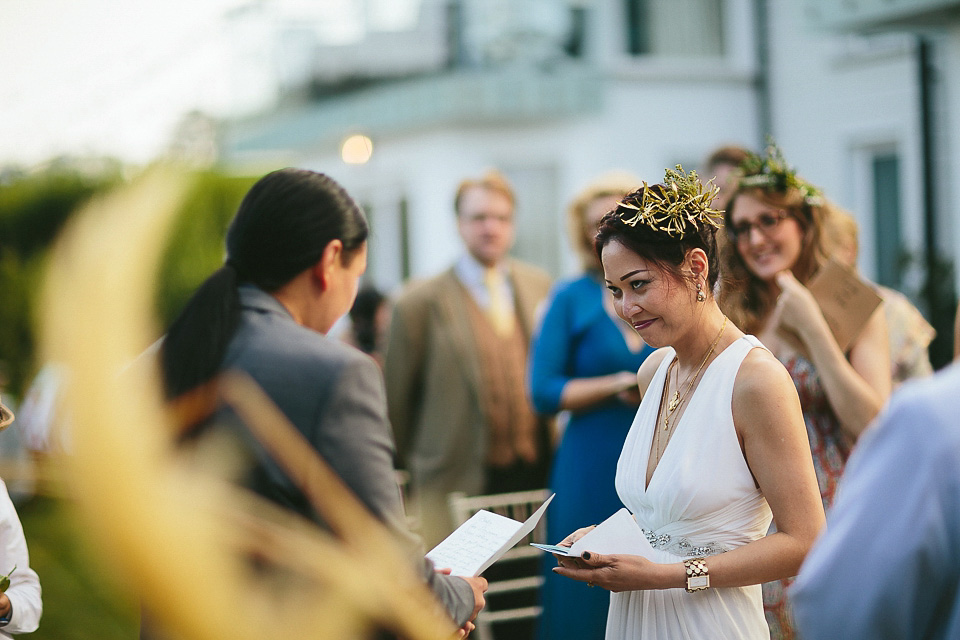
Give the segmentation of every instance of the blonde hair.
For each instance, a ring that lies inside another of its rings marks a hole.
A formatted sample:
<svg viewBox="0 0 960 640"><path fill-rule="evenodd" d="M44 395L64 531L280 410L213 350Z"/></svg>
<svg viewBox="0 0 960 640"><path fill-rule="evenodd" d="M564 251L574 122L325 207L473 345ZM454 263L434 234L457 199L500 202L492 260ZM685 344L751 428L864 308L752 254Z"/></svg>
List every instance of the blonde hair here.
<svg viewBox="0 0 960 640"><path fill-rule="evenodd" d="M461 181L457 188L454 203L454 209L457 215L460 216L460 204L464 194L468 190L472 188L479 188L499 193L507 197L510 202L511 206L515 206L515 196L512 188L509 182L503 174L496 170L490 169L479 178L468 178Z"/></svg>
<svg viewBox="0 0 960 640"><path fill-rule="evenodd" d="M834 206L825 220L824 231L825 241L828 254L837 256L840 261L845 263L850 262L849 266L854 267L858 253L859 239L858 225L853 215L849 212Z"/></svg>
<svg viewBox="0 0 960 640"><path fill-rule="evenodd" d="M611 171L593 180L576 195L567 208L567 224L570 241L580 260L582 268L589 269L598 262L594 246L595 229L587 229L586 212L591 203L598 199L614 196L621 198L638 188L642 182L630 173L622 171Z"/></svg>

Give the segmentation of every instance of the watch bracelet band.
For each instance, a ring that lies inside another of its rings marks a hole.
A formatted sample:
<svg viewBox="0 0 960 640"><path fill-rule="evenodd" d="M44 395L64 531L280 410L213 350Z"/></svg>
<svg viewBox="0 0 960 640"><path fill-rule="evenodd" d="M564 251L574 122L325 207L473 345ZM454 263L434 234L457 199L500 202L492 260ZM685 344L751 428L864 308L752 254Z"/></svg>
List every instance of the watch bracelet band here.
<svg viewBox="0 0 960 640"><path fill-rule="evenodd" d="M4 627L11 622L14 608L12 600L10 601L10 605L7 613L0 617L0 627Z"/></svg>
<svg viewBox="0 0 960 640"><path fill-rule="evenodd" d="M709 572L704 557L685 559L682 564L684 564L687 578L686 591L692 593L709 588ZM702 583L694 587L693 580L691 580L696 578L706 578L702 581L698 580L695 582Z"/></svg>

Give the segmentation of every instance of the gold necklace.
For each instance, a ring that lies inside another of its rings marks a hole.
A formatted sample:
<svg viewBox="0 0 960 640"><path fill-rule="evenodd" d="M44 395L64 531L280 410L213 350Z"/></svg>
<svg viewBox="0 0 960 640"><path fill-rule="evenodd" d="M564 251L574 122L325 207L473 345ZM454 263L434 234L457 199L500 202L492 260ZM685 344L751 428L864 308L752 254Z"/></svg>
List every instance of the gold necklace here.
<svg viewBox="0 0 960 640"><path fill-rule="evenodd" d="M710 357L714 352L725 330L728 318L725 316L720 330L716 337L707 351L695 373L686 382L686 387L681 390L678 378L677 383L677 388L666 407L666 414L663 419L663 430L666 431L670 428L670 419L674 413L686 399L695 382L701 373ZM667 372L667 382L668 384L671 371L677 363L677 358L675 358Z"/></svg>

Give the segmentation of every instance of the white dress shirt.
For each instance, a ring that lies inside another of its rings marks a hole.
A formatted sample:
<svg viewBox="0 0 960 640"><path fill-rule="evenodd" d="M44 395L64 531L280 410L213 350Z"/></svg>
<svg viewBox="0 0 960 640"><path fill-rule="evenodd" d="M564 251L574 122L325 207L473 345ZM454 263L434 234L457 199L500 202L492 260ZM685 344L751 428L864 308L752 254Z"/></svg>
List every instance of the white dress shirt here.
<svg viewBox="0 0 960 640"><path fill-rule="evenodd" d="M491 303L490 296L484 278L486 267L469 254L464 254L455 264L454 269L458 279L467 289L481 310L486 312L489 308ZM501 283L503 299L510 305L514 305L514 294L506 265L503 262L495 267L502 275Z"/></svg>
<svg viewBox="0 0 960 640"><path fill-rule="evenodd" d="M0 638L12 638L11 634L30 633L38 628L42 612L41 588L37 574L30 568L27 545L20 520L9 496L5 484L0 479L0 575L8 574L16 565L16 569L10 577L11 583L6 593L12 605L12 610L9 623L0 628Z"/></svg>

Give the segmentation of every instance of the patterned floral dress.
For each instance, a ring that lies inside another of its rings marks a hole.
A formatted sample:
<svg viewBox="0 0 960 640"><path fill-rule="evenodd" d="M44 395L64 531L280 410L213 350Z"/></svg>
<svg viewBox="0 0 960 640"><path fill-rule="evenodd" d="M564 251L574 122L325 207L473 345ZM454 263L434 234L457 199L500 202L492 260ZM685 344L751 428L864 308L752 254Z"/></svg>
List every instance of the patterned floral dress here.
<svg viewBox="0 0 960 640"><path fill-rule="evenodd" d="M831 506L848 457L855 440L843 430L826 396L818 374L810 361L799 355L793 355L783 363L793 380L798 392L823 505L825 510ZM791 640L796 638L791 608L785 592L792 580L787 579L763 584L764 608L772 640Z"/></svg>

